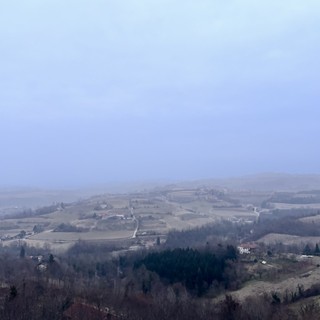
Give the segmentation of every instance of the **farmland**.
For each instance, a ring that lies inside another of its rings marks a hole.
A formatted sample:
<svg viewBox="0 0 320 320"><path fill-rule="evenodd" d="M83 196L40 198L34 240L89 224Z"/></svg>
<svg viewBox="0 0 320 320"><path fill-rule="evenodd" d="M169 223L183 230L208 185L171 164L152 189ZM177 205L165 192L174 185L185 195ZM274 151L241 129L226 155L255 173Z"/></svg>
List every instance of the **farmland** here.
<svg viewBox="0 0 320 320"><path fill-rule="evenodd" d="M22 240L30 244L58 246L58 244L71 245L78 240L95 241L111 241L138 237L144 239L155 241L157 237L165 238L168 231L189 229L224 219L232 221L253 222L257 217L252 207L231 198L224 191L205 188L184 189L180 188L162 188L164 189L138 193L124 194L105 194L92 197L88 199L69 203L62 203L58 202L48 207L41 207L36 210L23 210L14 214L5 215L1 220L0 231L4 246Z"/></svg>
<svg viewBox="0 0 320 320"><path fill-rule="evenodd" d="M135 240L137 244L142 246L153 243L160 237L164 242L169 230L187 230L225 220L237 223L248 224L258 221L258 219L266 220L280 219L287 216L297 216L305 224L313 224L318 223L319 193L315 191L300 192L274 192L246 190L231 190L224 188L205 186L185 186L173 185L165 187L158 187L145 191L117 194L102 194L73 202L54 202L50 205L31 209L17 207L14 212L10 211L3 215L0 227L0 234L3 245L9 245L23 241L29 245L46 246L59 249L70 247L79 240L90 241L100 241ZM304 237L300 235L280 233L276 232L268 234L263 234L259 240L267 244L281 242L292 244L312 242L316 243L319 239L310 234Z"/></svg>

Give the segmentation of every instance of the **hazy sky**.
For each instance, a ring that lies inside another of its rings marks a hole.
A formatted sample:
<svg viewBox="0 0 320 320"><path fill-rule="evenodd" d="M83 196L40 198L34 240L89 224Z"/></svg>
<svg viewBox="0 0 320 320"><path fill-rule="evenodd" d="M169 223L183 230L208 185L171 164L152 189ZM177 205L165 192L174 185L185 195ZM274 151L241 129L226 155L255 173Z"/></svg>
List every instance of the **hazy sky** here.
<svg viewBox="0 0 320 320"><path fill-rule="evenodd" d="M174 180L219 177L261 172L319 173L320 102L320 0L237 0L86 0L11 0L0 2L0 185L26 185L52 187L86 186L117 181Z"/></svg>

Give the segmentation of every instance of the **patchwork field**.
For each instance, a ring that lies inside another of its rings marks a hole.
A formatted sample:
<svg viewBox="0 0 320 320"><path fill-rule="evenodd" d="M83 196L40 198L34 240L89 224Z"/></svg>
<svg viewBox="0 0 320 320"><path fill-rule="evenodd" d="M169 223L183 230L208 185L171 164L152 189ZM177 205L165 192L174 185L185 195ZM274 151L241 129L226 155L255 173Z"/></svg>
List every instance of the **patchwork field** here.
<svg viewBox="0 0 320 320"><path fill-rule="evenodd" d="M278 192L231 191L225 189L202 187L193 188L187 187L170 186L165 188L159 188L149 191L121 194L101 194L87 199L69 203L55 202L50 206L33 209L26 208L17 212L8 211L2 218L0 225L0 236L4 245L7 245L13 241L25 241L34 242L40 245L61 245L71 244L80 239L87 241L110 241L122 239L137 239L138 243L143 245L144 241L153 242L159 237L164 240L169 231L174 229L179 230L190 229L223 220L227 220L244 224L256 222L262 216L268 220L276 219L293 214L297 217L301 214L307 213L307 217L299 218L302 222L315 224L320 222L320 215L314 214L320 205L318 201L319 195L317 191L304 193ZM300 237L290 234L289 229L287 234L270 233L258 240L266 244L275 243L291 244L304 243L318 243L320 239L316 237Z"/></svg>
<svg viewBox="0 0 320 320"><path fill-rule="evenodd" d="M0 233L2 241L9 243L16 240L34 242L41 244L53 245L71 243L80 239L88 241L110 241L120 239L131 239L137 237L149 237L165 236L171 229L188 229L214 222L218 219L225 219L237 221L255 221L256 214L251 207L227 196L224 192L210 189L185 189L173 188L141 193L114 195L100 195L88 199L67 204L59 203L33 211L27 210L17 214L9 215L3 218L0 225Z"/></svg>

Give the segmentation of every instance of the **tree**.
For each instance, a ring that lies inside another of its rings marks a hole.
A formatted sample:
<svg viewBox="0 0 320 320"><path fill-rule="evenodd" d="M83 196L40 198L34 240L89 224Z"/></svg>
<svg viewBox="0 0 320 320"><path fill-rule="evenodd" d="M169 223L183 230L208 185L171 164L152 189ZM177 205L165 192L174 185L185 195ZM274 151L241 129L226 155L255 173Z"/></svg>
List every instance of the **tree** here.
<svg viewBox="0 0 320 320"><path fill-rule="evenodd" d="M308 255L312 254L310 253L312 252L310 247L309 244L307 244L304 249L303 252L304 254Z"/></svg>
<svg viewBox="0 0 320 320"><path fill-rule="evenodd" d="M49 262L51 265L54 261L54 257L51 253L49 256Z"/></svg>
<svg viewBox="0 0 320 320"><path fill-rule="evenodd" d="M241 319L242 317L242 309L241 304L230 295L226 295L224 301L220 302L219 309L219 313L221 318L227 320L232 320Z"/></svg>
<svg viewBox="0 0 320 320"><path fill-rule="evenodd" d="M33 227L33 232L35 233L39 233L44 231L44 227L41 225L38 224Z"/></svg>
<svg viewBox="0 0 320 320"><path fill-rule="evenodd" d="M26 231L25 230L21 230L19 234L18 235L19 238L22 239L26 236Z"/></svg>
<svg viewBox="0 0 320 320"><path fill-rule="evenodd" d="M18 293L17 289L14 285L10 287L10 291L9 298L10 301L14 299L18 294Z"/></svg>
<svg viewBox="0 0 320 320"><path fill-rule="evenodd" d="M23 246L21 246L20 251L20 258L25 258L25 247Z"/></svg>

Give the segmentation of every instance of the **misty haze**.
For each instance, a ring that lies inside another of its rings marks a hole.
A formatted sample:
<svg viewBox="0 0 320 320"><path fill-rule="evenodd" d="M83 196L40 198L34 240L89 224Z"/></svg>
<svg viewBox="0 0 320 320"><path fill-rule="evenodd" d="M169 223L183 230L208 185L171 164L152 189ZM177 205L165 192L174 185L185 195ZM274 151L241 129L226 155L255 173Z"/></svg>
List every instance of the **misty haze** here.
<svg viewBox="0 0 320 320"><path fill-rule="evenodd" d="M206 0L70 1L11 0L0 4L0 319L31 320L129 319L138 320L181 319L300 320L319 319L320 309L320 153L317 143L320 133L319 85L320 3L314 0L306 1L226 1Z"/></svg>

